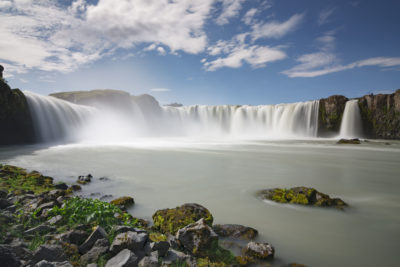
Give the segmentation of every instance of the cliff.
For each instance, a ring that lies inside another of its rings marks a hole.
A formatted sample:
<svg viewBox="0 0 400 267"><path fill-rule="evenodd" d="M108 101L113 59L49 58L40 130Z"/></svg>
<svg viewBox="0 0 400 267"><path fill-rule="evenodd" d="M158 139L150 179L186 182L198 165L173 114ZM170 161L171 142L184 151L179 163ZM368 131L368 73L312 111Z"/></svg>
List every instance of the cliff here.
<svg viewBox="0 0 400 267"><path fill-rule="evenodd" d="M359 99L359 104L361 115L363 122L364 133L370 138L389 139L400 139L400 88L395 93L391 94L366 95Z"/></svg>
<svg viewBox="0 0 400 267"><path fill-rule="evenodd" d="M4 79L0 77L0 145L7 145L16 144L31 143L35 141L35 137L32 119L26 99L23 93L18 89L11 89Z"/></svg>
<svg viewBox="0 0 400 267"><path fill-rule="evenodd" d="M340 127L345 105L348 100L345 96L339 95L334 95L327 98L321 99L319 103L318 130L318 137L330 137L338 134Z"/></svg>

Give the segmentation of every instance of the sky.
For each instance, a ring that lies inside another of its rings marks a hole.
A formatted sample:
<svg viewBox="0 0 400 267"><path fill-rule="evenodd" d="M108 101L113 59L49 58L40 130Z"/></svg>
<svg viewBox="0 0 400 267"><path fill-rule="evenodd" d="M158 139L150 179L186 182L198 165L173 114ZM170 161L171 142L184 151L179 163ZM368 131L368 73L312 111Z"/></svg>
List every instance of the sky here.
<svg viewBox="0 0 400 267"><path fill-rule="evenodd" d="M0 0L0 62L5 68L4 76L11 86L45 95L56 92L99 89L114 89L127 91L134 95L150 94L156 97L161 104L176 102L186 105L199 104L218 105L225 104L246 104L253 105L287 103L318 99L337 94L345 95L350 98L372 93L391 93L400 87L400 1L396 0L331 0L112 0Z"/></svg>

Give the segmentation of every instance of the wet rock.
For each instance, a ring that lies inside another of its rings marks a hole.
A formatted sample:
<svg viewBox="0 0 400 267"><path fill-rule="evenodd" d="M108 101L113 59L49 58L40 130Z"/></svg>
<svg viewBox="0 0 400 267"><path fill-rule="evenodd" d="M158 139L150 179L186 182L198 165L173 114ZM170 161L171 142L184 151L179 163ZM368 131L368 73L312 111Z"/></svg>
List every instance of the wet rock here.
<svg viewBox="0 0 400 267"><path fill-rule="evenodd" d="M75 185L71 185L70 188L72 191L80 191L82 189L80 185L79 185L73 184Z"/></svg>
<svg viewBox="0 0 400 267"><path fill-rule="evenodd" d="M85 263L95 262L99 257L107 252L109 248L109 242L105 239L98 239L90 250L85 254L81 257L81 262L87 262Z"/></svg>
<svg viewBox="0 0 400 267"><path fill-rule="evenodd" d="M177 207L173 209L167 209L159 210L152 216L154 223L154 228L164 233L169 233L174 234L180 229L188 225L197 221L202 218L204 218L205 223L211 226L213 221L213 217L209 211L204 207L198 204L191 203L189 204L185 204L181 206Z"/></svg>
<svg viewBox="0 0 400 267"><path fill-rule="evenodd" d="M111 204L125 208L127 208L133 205L134 205L134 200L133 198L128 196L123 196L125 197L122 197L115 199L110 202Z"/></svg>
<svg viewBox="0 0 400 267"><path fill-rule="evenodd" d="M106 194L106 195L101 196L99 199L103 201L103 200L112 198L114 196L110 194Z"/></svg>
<svg viewBox="0 0 400 267"><path fill-rule="evenodd" d="M291 263L290 262L289 267L308 267L306 265L295 263Z"/></svg>
<svg viewBox="0 0 400 267"><path fill-rule="evenodd" d="M334 207L341 210L348 206L344 201L338 198L330 198L330 196L322 193L313 188L303 187L293 187L295 188L286 189L278 188L262 190L257 193L263 199L271 200L277 202L282 203L286 203L306 205L314 206L327 207Z"/></svg>
<svg viewBox="0 0 400 267"><path fill-rule="evenodd" d="M5 209L13 204L11 203L13 202L11 202L6 199L2 199L4 198L0 199L0 209Z"/></svg>
<svg viewBox="0 0 400 267"><path fill-rule="evenodd" d="M112 229L115 235L119 235L117 234L128 232L128 231L137 232L135 228L130 226L120 225L116 225L115 227L114 225Z"/></svg>
<svg viewBox="0 0 400 267"><path fill-rule="evenodd" d="M154 242L150 243L150 249L153 251L157 251L159 256L164 257L169 249L170 247L170 246L169 242L165 241L160 241L158 242Z"/></svg>
<svg viewBox="0 0 400 267"><path fill-rule="evenodd" d="M10 267L18 267L21 265L19 260L17 258L13 251L11 249L4 245L0 245L0 265Z"/></svg>
<svg viewBox="0 0 400 267"><path fill-rule="evenodd" d="M66 194L65 190L55 189L56 190L52 190L48 192L48 197L51 199L56 200L58 197L63 196Z"/></svg>
<svg viewBox="0 0 400 267"><path fill-rule="evenodd" d="M43 260L45 260L51 262L56 261L54 262L59 262L66 261L67 259L66 255L63 250L61 246L57 245L41 245L40 247L36 249L33 256L30 261L30 264L35 264Z"/></svg>
<svg viewBox="0 0 400 267"><path fill-rule="evenodd" d="M136 252L144 249L144 246L148 239L148 234L146 233L138 233L130 231L123 233L117 235L113 241L110 248L110 251L115 254L124 249L128 249L133 251Z"/></svg>
<svg viewBox="0 0 400 267"><path fill-rule="evenodd" d="M245 255L251 257L264 260L265 259L269 259L274 257L275 250L273 246L267 243L249 242L243 251Z"/></svg>
<svg viewBox="0 0 400 267"><path fill-rule="evenodd" d="M77 245L81 245L88 237L88 233L82 230L70 230L70 231L57 235L55 238L64 242Z"/></svg>
<svg viewBox="0 0 400 267"><path fill-rule="evenodd" d="M339 144L361 144L360 140L357 138L353 139L341 139L336 143Z"/></svg>
<svg viewBox="0 0 400 267"><path fill-rule="evenodd" d="M213 231L211 227L206 224L204 218L202 218L196 222L178 230L176 237L180 246L190 253L196 256L206 256L205 251L216 244L218 242L218 238L217 234Z"/></svg>
<svg viewBox="0 0 400 267"><path fill-rule="evenodd" d="M143 257L141 261L138 264L139 267L158 267L159 265L158 258L158 254L157 252L153 252L150 256Z"/></svg>
<svg viewBox="0 0 400 267"><path fill-rule="evenodd" d="M190 267L191 258L189 255L185 254L182 252L172 249L169 249L167 253L162 259L162 263L163 267L165 265L169 266L174 264L179 263L185 262L189 264Z"/></svg>
<svg viewBox="0 0 400 267"><path fill-rule="evenodd" d="M55 231L57 229L54 227L42 224L41 225L34 227L25 231L24 234L25 235L34 235L38 234L40 235Z"/></svg>
<svg viewBox="0 0 400 267"><path fill-rule="evenodd" d="M80 253L84 254L88 252L91 249L95 242L99 239L107 239L107 234L103 228L99 226L97 226L90 236L89 236L83 244L79 246L79 249Z"/></svg>
<svg viewBox="0 0 400 267"><path fill-rule="evenodd" d="M54 207L55 205L56 207L56 202L54 201L50 201L52 202L48 202L40 205L40 207L39 205L37 209L41 209L40 210L37 214L37 215L41 215L42 211L46 209L50 209Z"/></svg>
<svg viewBox="0 0 400 267"><path fill-rule="evenodd" d="M99 180L102 181L107 181L110 179L107 177L100 177Z"/></svg>
<svg viewBox="0 0 400 267"><path fill-rule="evenodd" d="M121 251L115 256L108 261L105 267L133 267L137 266L138 262L138 257L133 252L128 249L124 249Z"/></svg>
<svg viewBox="0 0 400 267"><path fill-rule="evenodd" d="M217 224L212 227L215 233L222 237L230 237L244 239L253 239L258 235L258 231L254 228L248 227L242 225L234 224L222 224L224 225Z"/></svg>
<svg viewBox="0 0 400 267"><path fill-rule="evenodd" d="M56 215L58 216L53 217L47 221L48 224L53 225L57 224L61 222L63 218L61 215Z"/></svg>
<svg viewBox="0 0 400 267"><path fill-rule="evenodd" d="M55 189L66 190L68 189L68 186L64 183L57 183L59 184L55 184L54 187Z"/></svg>
<svg viewBox="0 0 400 267"><path fill-rule="evenodd" d="M83 185L88 183L91 182L91 181L93 177L91 174L89 174L85 176L79 176L76 182L80 184L84 184Z"/></svg>

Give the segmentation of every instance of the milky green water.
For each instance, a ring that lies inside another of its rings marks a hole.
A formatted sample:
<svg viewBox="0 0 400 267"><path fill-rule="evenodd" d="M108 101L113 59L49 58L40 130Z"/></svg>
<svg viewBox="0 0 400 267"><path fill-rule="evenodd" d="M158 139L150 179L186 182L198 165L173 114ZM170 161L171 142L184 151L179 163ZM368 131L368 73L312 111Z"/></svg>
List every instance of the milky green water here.
<svg viewBox="0 0 400 267"><path fill-rule="evenodd" d="M82 145L51 146L47 147L29 146L0 148L0 162L37 170L63 181L74 182L78 175L92 173L96 179L89 185L85 186L81 194L88 196L92 193L111 194L115 197L125 195L134 196L136 204L130 211L133 215L150 219L155 210L179 205L188 202L195 202L203 205L211 211L217 223L237 223L257 228L260 233L259 239L274 244L276 251L276 257L285 262L296 262L312 266L398 266L400 259L400 143L392 141L387 145L382 141L368 142L361 145L336 145L334 141L330 141L218 142L176 142L172 140L154 142L148 140L135 143L102 146ZM274 187L292 187L301 185L313 187L332 196L341 198L352 206L345 212L333 210L277 204L263 201L255 197L256 190ZM109 177L108 181L97 180L103 176Z"/></svg>

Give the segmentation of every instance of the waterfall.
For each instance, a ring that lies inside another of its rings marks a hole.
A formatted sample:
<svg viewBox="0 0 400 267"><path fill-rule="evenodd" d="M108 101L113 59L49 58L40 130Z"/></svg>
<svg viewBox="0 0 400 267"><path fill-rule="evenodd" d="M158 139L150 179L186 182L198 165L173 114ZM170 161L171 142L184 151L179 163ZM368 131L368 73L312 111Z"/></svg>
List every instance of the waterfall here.
<svg viewBox="0 0 400 267"><path fill-rule="evenodd" d="M49 96L42 96L28 91L24 91L33 120L37 139L41 142L45 142L63 140L74 141L85 123L85 122L94 112L94 108L74 104Z"/></svg>
<svg viewBox="0 0 400 267"><path fill-rule="evenodd" d="M292 138L317 137L319 101L304 102L288 104L253 106L208 106L200 105L181 107L164 107L164 115L168 124L182 135L189 136L207 136L249 138Z"/></svg>
<svg viewBox="0 0 400 267"><path fill-rule="evenodd" d="M346 102L340 129L340 137L347 138L358 138L362 137L362 121L358 103L358 100L350 100Z"/></svg>
<svg viewBox="0 0 400 267"><path fill-rule="evenodd" d="M142 101L139 106L133 99L130 107L123 109L116 108L115 104L107 105L102 104L92 107L75 104L49 96L43 96L28 92L24 92L33 117L37 135L42 142L60 141L79 142L128 142L138 137L164 137L229 138L256 139L313 138L317 136L319 101L313 101L288 104L252 106L238 106L230 105L212 106L200 105L177 107L163 107L146 104Z"/></svg>

